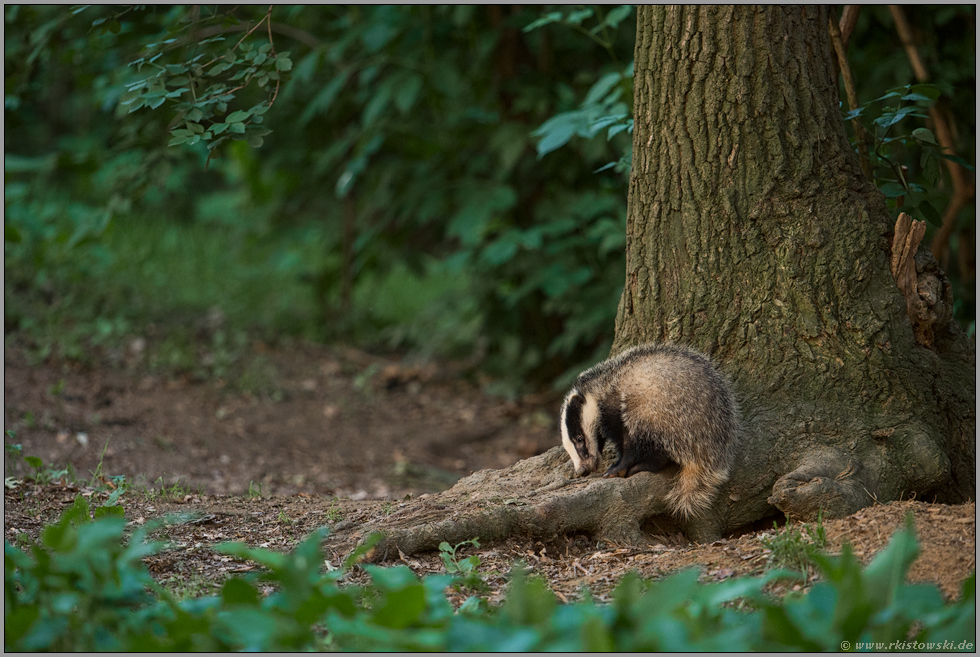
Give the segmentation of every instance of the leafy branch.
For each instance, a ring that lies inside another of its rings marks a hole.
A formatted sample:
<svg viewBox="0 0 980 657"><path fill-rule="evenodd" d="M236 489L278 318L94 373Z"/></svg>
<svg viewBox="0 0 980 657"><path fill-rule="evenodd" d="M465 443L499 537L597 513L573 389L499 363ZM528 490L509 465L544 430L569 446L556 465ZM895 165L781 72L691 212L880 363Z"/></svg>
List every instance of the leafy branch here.
<svg viewBox="0 0 980 657"><path fill-rule="evenodd" d="M175 36L147 46L149 53L129 64L139 71L145 66L152 66L157 72L153 75L130 82L121 102L131 113L145 107L156 110L169 99L176 101L177 116L171 125L169 146L192 145L203 142L208 146L208 163L216 148L228 139L246 140L250 146L259 147L270 130L262 126L263 116L274 104L279 94L283 74L293 69L289 52L278 53L275 48L272 26L273 6L269 6L264 15L241 36L233 47L205 62L203 52L182 61L166 64L158 63L164 53L181 44ZM253 83L269 95L266 99L250 107L229 112L229 106ZM267 42L256 47L247 39L265 26ZM224 41L223 35L196 41L195 48Z"/></svg>
<svg viewBox="0 0 980 657"><path fill-rule="evenodd" d="M930 191L938 186L941 176L939 161L943 159L955 162L973 172L973 167L961 158L945 151L930 128L920 126L907 131L898 131L907 119L929 119L926 110L934 106L941 94L937 86L928 84L914 84L891 89L886 94L844 114L845 120L870 120L873 128L871 148L867 155L876 185L895 207L937 226L941 225L942 218L929 198ZM907 164L916 154L920 154L916 175L911 175Z"/></svg>
<svg viewBox="0 0 980 657"><path fill-rule="evenodd" d="M592 8L581 6L568 13L561 11L551 12L525 26L523 31L527 33L553 23L564 25L588 38L606 50L613 62L619 63L613 48L613 39L609 31L615 28L633 12L633 5L620 5L612 9L603 17L601 6L597 5ZM583 26L584 22L594 16L598 19L598 23L590 29Z"/></svg>

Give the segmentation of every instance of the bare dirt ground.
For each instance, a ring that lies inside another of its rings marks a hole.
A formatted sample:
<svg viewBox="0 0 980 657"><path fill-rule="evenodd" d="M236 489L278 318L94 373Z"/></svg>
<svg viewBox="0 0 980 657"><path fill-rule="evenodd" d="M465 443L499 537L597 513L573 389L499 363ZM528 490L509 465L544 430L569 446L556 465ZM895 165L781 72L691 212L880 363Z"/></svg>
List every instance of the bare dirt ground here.
<svg viewBox="0 0 980 657"><path fill-rule="evenodd" d="M303 345L263 352L271 384L260 394L241 393L222 383L150 375L138 370L50 362L34 366L15 348L4 349L4 428L14 430L25 455L37 456L54 471L71 462L75 474L41 484L30 480L31 469L19 458L5 457L5 468L4 537L12 542L35 536L81 494L100 504L124 478L129 487L119 500L134 525L170 514L184 514L157 533L169 546L146 562L156 577L179 591L192 594L213 593L227 576L248 571L253 566L213 551L214 544L236 540L285 552L319 526L342 530L399 514L411 498L450 487L454 481L479 469L504 467L549 449L558 442L555 420L560 399L543 397L511 402L489 397L445 367L405 365L352 350ZM703 545L691 544L681 535L661 536L645 547L624 547L583 535L558 538L548 543L516 536L502 543L462 548L461 556L478 553L491 600L501 597L509 570L517 560L548 579L560 600L577 600L584 585L599 599L607 597L624 572L635 570L645 577L658 577L692 566L700 568L705 581L762 573L772 557L764 542L774 531L769 527ZM850 517L824 522L831 552L848 541L862 560L871 560L911 512L922 550L909 579L936 582L947 597L957 597L963 580L976 568L976 504L954 506L905 501L867 508ZM327 539L327 559L336 567L351 550L356 530ZM437 553L400 556L418 575L445 571Z"/></svg>

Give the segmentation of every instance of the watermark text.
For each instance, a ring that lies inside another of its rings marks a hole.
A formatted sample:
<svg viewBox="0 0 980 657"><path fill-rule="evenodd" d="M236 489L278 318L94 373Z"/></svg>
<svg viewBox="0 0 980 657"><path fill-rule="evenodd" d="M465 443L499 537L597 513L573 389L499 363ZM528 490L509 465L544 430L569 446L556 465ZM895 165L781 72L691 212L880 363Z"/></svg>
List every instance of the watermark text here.
<svg viewBox="0 0 980 657"><path fill-rule="evenodd" d="M858 642L854 644L855 650L886 651L884 650L897 651L913 650L922 651L929 651L952 650L969 651L974 649L974 643L970 641L963 641L957 642L949 640L941 642L928 642L898 640L889 642ZM851 649L851 641L841 641L841 649L846 651Z"/></svg>

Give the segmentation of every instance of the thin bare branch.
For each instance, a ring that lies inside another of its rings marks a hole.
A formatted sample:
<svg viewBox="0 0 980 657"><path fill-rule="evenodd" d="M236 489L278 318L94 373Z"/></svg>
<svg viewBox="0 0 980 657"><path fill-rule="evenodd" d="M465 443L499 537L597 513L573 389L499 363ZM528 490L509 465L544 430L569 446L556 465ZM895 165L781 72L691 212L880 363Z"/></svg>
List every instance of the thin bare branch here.
<svg viewBox="0 0 980 657"><path fill-rule="evenodd" d="M926 67L915 46L911 27L902 8L897 5L889 5L889 8L895 22L896 29L904 47L916 77L921 82L928 80L928 75Z"/></svg>
<svg viewBox="0 0 980 657"><path fill-rule="evenodd" d="M829 23L829 30L831 39L837 58L838 65L844 81L845 90L848 100L849 108L852 110L859 106L852 74L846 56L846 50L839 27L831 17ZM860 158L862 170L869 179L873 179L873 173L868 153L867 134L859 119L855 118L852 122Z"/></svg>
<svg viewBox="0 0 980 657"><path fill-rule="evenodd" d="M266 18L270 48L273 60L274 62L277 57L272 33L272 22L271 20L273 5L270 5L267 12ZM272 98L269 102L269 108L274 104L279 92L280 86L280 77L277 69L275 90Z"/></svg>
<svg viewBox="0 0 980 657"><path fill-rule="evenodd" d="M846 52L849 41L855 27L860 11L860 5L845 5L841 17L839 25L839 29L843 46Z"/></svg>
<svg viewBox="0 0 980 657"><path fill-rule="evenodd" d="M302 29L286 24L275 22L271 22L271 32L293 39L311 48L315 48L320 46L322 42L312 34ZM223 26L216 25L199 30L195 36L201 39L209 38L218 35L242 31L248 28L246 25Z"/></svg>

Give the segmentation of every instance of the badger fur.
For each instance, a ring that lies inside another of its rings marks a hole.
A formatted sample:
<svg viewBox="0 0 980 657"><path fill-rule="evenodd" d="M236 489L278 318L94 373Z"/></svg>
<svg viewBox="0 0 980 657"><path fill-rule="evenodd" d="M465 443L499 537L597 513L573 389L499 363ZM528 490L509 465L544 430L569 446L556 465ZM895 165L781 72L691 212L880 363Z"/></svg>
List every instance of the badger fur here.
<svg viewBox="0 0 980 657"><path fill-rule="evenodd" d="M678 346L649 344L631 348L581 373L562 403L561 422L562 443L572 460L576 476L585 476L599 469L603 448L607 441L615 446L619 459L605 472L606 477L629 476L642 471L657 472L673 462L681 467L678 479L666 500L673 513L686 517L698 516L709 507L719 486L728 480L739 435L738 410L727 380L704 355Z"/></svg>

